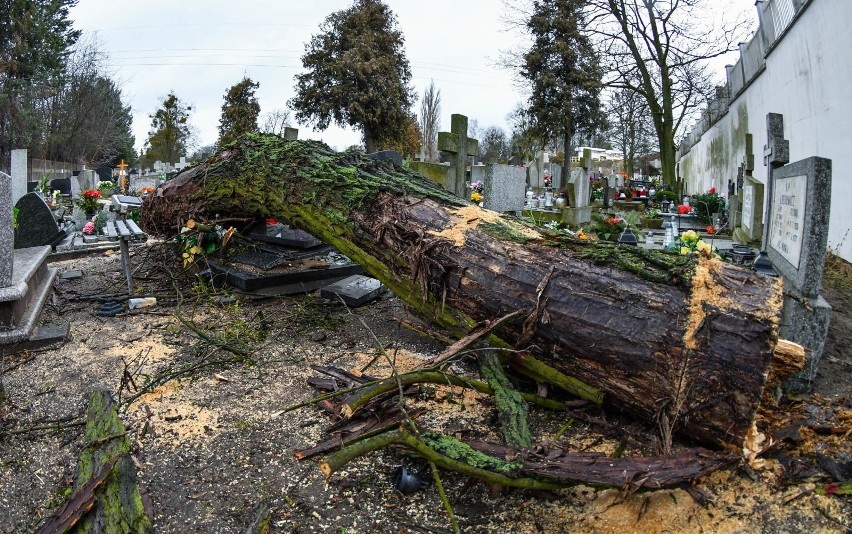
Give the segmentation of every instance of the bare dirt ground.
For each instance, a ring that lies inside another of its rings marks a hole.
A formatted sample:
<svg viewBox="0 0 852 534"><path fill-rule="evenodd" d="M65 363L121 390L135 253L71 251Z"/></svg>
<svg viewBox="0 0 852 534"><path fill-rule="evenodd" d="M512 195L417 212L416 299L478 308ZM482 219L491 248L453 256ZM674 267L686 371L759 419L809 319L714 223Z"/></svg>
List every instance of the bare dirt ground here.
<svg viewBox="0 0 852 534"><path fill-rule="evenodd" d="M325 482L315 460L297 461L291 452L319 442L331 419L313 405L283 414L288 406L311 399L309 364L330 364L349 369L361 369L376 353L373 335L393 353L401 370L439 353L444 346L399 325L394 317L407 317L401 302L391 295L350 312L338 303L321 300L317 295L231 302L204 285L182 284L183 304L177 309L176 293L159 262L156 242L135 248L136 282L142 293L159 295L159 305L107 318L95 316L99 296L120 294L123 283L117 254L91 256L53 264L61 271L82 270L84 278L59 281L40 322L70 321L73 338L59 348L7 356L0 370L9 400L0 409L0 532L31 532L67 498L83 443L82 426L87 396L95 389L107 389L120 401L144 488L153 503L154 531L166 533L242 533L255 520L257 504L265 502L272 511L271 532L445 532L451 529L433 484L408 497L393 491L390 474L401 464L419 471L425 464L398 451L385 450L357 460ZM852 338L852 268L835 260L829 266L824 294L835 309L821 370L812 396L784 401L782 408L764 416L764 431L806 421L793 432L794 440L782 443L757 460L714 473L693 492L677 489L623 495L618 489L599 489L581 485L551 493L513 490L495 494L450 472L442 479L464 532L849 532L852 527L852 496L822 495L816 490L832 480L827 470L848 474L852 459L852 359L848 345ZM433 388L415 402L430 403L431 411L420 420L425 427L475 438L499 439L494 432L494 408L486 397L448 388ZM621 418L617 412L595 409L585 413L607 423L602 426L578 419L560 438L573 450L612 452L623 442L626 455L655 454L655 429ZM175 311L218 339L251 350L251 361L227 362L233 357L201 340L175 317ZM573 415L534 410L533 434L552 440ZM369 369L372 374L389 373L388 364ZM159 385L128 403L148 383Z"/></svg>

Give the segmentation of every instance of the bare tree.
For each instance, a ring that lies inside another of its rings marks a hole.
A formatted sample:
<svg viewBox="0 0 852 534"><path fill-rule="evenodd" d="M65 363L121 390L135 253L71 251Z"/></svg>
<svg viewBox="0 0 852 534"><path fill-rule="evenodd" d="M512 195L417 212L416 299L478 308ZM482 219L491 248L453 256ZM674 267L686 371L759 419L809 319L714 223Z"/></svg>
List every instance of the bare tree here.
<svg viewBox="0 0 852 534"><path fill-rule="evenodd" d="M712 86L706 67L707 60L729 52L744 38L748 23L744 20L733 24L719 23L710 19L714 15L708 0L589 0L590 26L600 40L607 69L611 74L610 85L617 88L625 88L642 96L648 105L658 140L664 181L668 184L675 184L675 139L678 132L686 125L709 96Z"/></svg>
<svg viewBox="0 0 852 534"><path fill-rule="evenodd" d="M289 110L276 109L274 110L263 114L262 122L259 130L263 133L268 133L283 136L285 128L289 127L291 123L290 120L291 115Z"/></svg>
<svg viewBox="0 0 852 534"><path fill-rule="evenodd" d="M656 150L655 133L647 103L640 95L628 89L622 88L613 90L610 94L607 110L611 126L608 133L608 138L613 147L621 151L624 164L624 170L630 178L634 176L637 157L645 153Z"/></svg>
<svg viewBox="0 0 852 534"><path fill-rule="evenodd" d="M421 99L419 123L421 134L421 146L425 148L428 161L437 162L439 158L437 143L437 135L440 128L440 113L441 95L440 90L435 87L433 79L425 90Z"/></svg>

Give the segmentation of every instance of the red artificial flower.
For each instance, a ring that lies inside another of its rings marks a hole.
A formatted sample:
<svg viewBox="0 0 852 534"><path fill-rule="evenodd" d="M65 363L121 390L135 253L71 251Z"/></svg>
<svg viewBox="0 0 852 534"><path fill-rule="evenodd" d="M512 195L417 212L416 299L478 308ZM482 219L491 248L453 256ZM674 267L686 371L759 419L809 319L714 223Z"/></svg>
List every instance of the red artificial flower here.
<svg viewBox="0 0 852 534"><path fill-rule="evenodd" d="M278 223L277 219L273 218L267 218L266 223L271 226L274 225L276 225Z"/></svg>
<svg viewBox="0 0 852 534"><path fill-rule="evenodd" d="M81 193L82 196L88 199L97 199L101 197L101 194L99 190L95 190L91 189Z"/></svg>
<svg viewBox="0 0 852 534"><path fill-rule="evenodd" d="M691 207L686 205L677 205L677 210L680 215L684 215L689 213L691 211Z"/></svg>
<svg viewBox="0 0 852 534"><path fill-rule="evenodd" d="M711 187L708 192L711 195L716 193L716 189L715 187Z"/></svg>
<svg viewBox="0 0 852 534"><path fill-rule="evenodd" d="M714 232L714 228L712 225L708 225L705 230L706 230L706 233L711 234L715 233Z"/></svg>

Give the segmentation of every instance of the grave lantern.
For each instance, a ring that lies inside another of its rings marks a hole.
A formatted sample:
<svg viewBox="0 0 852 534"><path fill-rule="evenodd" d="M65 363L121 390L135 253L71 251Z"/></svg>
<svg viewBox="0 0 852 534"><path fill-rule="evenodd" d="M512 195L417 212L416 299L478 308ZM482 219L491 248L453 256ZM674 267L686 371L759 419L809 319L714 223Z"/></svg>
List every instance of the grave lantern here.
<svg viewBox="0 0 852 534"><path fill-rule="evenodd" d="M625 244L634 246L638 246L638 242L635 235L628 227L623 231L619 237L618 242L621 244Z"/></svg>

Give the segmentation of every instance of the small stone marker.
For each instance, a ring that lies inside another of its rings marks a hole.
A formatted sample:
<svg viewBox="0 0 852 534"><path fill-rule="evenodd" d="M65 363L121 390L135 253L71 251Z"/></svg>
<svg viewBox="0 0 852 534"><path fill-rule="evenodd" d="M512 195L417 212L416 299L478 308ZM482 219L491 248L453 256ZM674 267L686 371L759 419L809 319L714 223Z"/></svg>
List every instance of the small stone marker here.
<svg viewBox="0 0 852 534"><path fill-rule="evenodd" d="M70 270L62 272L58 277L63 280L73 280L81 278L83 275L82 271L78 270Z"/></svg>
<svg viewBox="0 0 852 534"><path fill-rule="evenodd" d="M321 293L322 298L337 300L339 296L348 307L357 307L364 304L377 297L383 292L384 288L379 280L363 275L354 275L329 285L322 288Z"/></svg>
<svg viewBox="0 0 852 534"><path fill-rule="evenodd" d="M764 185L748 176L745 176L742 191L742 201L740 221L740 225L743 231L746 242L758 239L763 233L764 190Z"/></svg>
<svg viewBox="0 0 852 534"><path fill-rule="evenodd" d="M465 187L466 171L469 156L478 156L479 149L478 140L467 137L468 125L468 118L460 114L451 114L451 132L438 132L438 149L452 155L451 167L455 170L454 181L446 188L464 199L467 195Z"/></svg>
<svg viewBox="0 0 852 534"><path fill-rule="evenodd" d="M298 134L299 130L296 128L289 127L285 127L283 137L287 140L298 140Z"/></svg>

